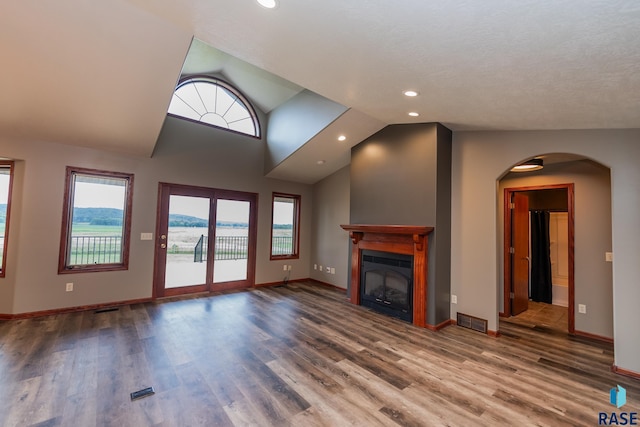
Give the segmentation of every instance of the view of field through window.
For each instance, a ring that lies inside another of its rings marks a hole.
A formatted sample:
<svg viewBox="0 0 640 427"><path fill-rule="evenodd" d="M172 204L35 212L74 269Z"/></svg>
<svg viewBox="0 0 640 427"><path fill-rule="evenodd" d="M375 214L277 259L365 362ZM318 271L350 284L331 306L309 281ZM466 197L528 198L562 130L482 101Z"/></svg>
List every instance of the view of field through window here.
<svg viewBox="0 0 640 427"><path fill-rule="evenodd" d="M214 264L213 283L246 279L249 244L249 202L244 201L217 199L214 204L216 209L215 242L211 249L213 253L209 256L209 225L211 198L171 195L169 205L168 231L166 241L166 259L165 288L181 287L207 283L207 263L212 257ZM124 207L126 202L126 179L76 174L73 184L73 195L68 265L84 265L118 263L122 258L123 223L125 219ZM293 250L294 205L290 199L274 204L274 215L272 253L291 254Z"/></svg>
<svg viewBox="0 0 640 427"><path fill-rule="evenodd" d="M71 215L71 231L69 239L67 265L74 265L117 264L122 262L123 253L124 215L124 209L126 201L127 181L123 179L79 174L75 174L72 184L73 192L73 201Z"/></svg>
<svg viewBox="0 0 640 427"><path fill-rule="evenodd" d="M272 256L291 255L295 254L294 247L294 242L293 237L295 228L294 227L296 211L295 198L287 197L275 196L273 202L272 245L271 252Z"/></svg>
<svg viewBox="0 0 640 427"><path fill-rule="evenodd" d="M5 237L7 226L6 220L7 218L7 208L9 199L10 177L11 167L8 165L0 165L0 266L3 266Z"/></svg>

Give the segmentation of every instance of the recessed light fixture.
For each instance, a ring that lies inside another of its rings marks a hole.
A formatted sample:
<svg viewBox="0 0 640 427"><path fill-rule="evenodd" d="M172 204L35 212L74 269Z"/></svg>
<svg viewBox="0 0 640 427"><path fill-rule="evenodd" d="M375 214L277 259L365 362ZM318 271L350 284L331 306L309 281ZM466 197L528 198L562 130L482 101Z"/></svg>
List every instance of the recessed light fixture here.
<svg viewBox="0 0 640 427"><path fill-rule="evenodd" d="M539 170L543 169L543 159L539 158L534 158L515 166L510 170L513 172L527 172Z"/></svg>
<svg viewBox="0 0 640 427"><path fill-rule="evenodd" d="M318 165L322 165L326 163L326 160L319 160L316 162Z"/></svg>
<svg viewBox="0 0 640 427"><path fill-rule="evenodd" d="M262 6L266 8L271 9L275 8L277 5L277 1L275 0L257 0L258 3Z"/></svg>
<svg viewBox="0 0 640 427"><path fill-rule="evenodd" d="M346 140L346 136L345 135L341 135L337 137L338 141L344 141Z"/></svg>
<svg viewBox="0 0 640 427"><path fill-rule="evenodd" d="M408 90L404 92L404 95L408 97L416 97L418 95L418 91Z"/></svg>
<svg viewBox="0 0 640 427"><path fill-rule="evenodd" d="M408 115L412 117L418 117L419 115L419 113L417 112L409 112Z"/></svg>

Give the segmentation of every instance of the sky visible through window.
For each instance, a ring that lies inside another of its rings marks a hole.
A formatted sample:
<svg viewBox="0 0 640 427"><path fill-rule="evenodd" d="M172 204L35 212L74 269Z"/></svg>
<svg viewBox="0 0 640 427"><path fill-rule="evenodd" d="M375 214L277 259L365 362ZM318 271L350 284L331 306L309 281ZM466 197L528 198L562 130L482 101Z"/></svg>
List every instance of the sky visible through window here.
<svg viewBox="0 0 640 427"><path fill-rule="evenodd" d="M121 186L102 184L91 183L76 181L75 188L74 203L74 207L85 208L85 207L100 208L108 208L123 209L125 197L125 187Z"/></svg>
<svg viewBox="0 0 640 427"><path fill-rule="evenodd" d="M9 183L10 177L8 168L4 170L0 169L0 203L5 203L8 199L9 187ZM6 171L6 173L3 172Z"/></svg>
<svg viewBox="0 0 640 427"><path fill-rule="evenodd" d="M125 195L125 187L120 186L81 182L77 181L75 189L74 207L85 208L83 207L123 209ZM206 220L209 216L209 202L197 197L178 197L172 196L171 213L191 216ZM228 203L232 201L219 200L218 204L226 202L223 209L219 209L217 215L217 221L234 221L238 218L247 218L247 206L240 203ZM292 224L294 203L290 202L276 202L274 204L274 224ZM8 196L8 175L0 175L0 200L6 200Z"/></svg>
<svg viewBox="0 0 640 427"><path fill-rule="evenodd" d="M209 203L207 199L196 197L172 196L171 201L171 214L178 214L191 216L202 219L208 220L209 214ZM249 204L245 202L241 202L221 199L218 199L217 221L237 222L239 218L248 219L249 213ZM292 213L292 206L289 213L285 211L277 213L279 220L278 224L286 224L291 223Z"/></svg>
<svg viewBox="0 0 640 427"><path fill-rule="evenodd" d="M248 104L239 93L235 93L232 87L217 80L203 77L195 77L181 83L175 91L168 110L169 113L178 116L253 136L258 136L255 115Z"/></svg>
<svg viewBox="0 0 640 427"><path fill-rule="evenodd" d="M282 202L275 200L273 208L273 224L286 224L288 225L293 224L294 206L293 201Z"/></svg>

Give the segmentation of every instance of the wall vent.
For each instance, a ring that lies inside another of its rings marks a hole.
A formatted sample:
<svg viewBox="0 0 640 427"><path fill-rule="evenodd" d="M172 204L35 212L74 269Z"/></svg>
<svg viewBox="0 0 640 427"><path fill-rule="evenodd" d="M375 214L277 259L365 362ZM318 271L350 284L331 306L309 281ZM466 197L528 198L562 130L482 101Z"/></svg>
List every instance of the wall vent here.
<svg viewBox="0 0 640 427"><path fill-rule="evenodd" d="M471 329L480 332L487 334L488 323L487 320L468 315L461 313L457 313L457 325L463 327Z"/></svg>

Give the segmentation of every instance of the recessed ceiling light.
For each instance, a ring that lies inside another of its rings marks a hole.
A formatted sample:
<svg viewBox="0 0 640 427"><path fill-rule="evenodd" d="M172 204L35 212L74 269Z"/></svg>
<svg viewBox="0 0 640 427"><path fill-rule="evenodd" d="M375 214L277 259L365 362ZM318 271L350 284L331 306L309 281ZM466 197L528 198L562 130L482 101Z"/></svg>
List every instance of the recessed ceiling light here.
<svg viewBox="0 0 640 427"><path fill-rule="evenodd" d="M409 112L408 115L414 117L418 117L419 115L419 113L417 112Z"/></svg>
<svg viewBox="0 0 640 427"><path fill-rule="evenodd" d="M346 140L346 136L345 135L341 135L338 137L338 141L344 141Z"/></svg>
<svg viewBox="0 0 640 427"><path fill-rule="evenodd" d="M277 5L277 1L275 0L257 0L260 5L266 8L271 9L275 8Z"/></svg>
<svg viewBox="0 0 640 427"><path fill-rule="evenodd" d="M540 158L534 158L515 166L510 170L513 172L526 172L540 170L543 168L543 160Z"/></svg>
<svg viewBox="0 0 640 427"><path fill-rule="evenodd" d="M418 92L412 90L408 90L404 92L404 95L408 97L416 97L418 94Z"/></svg>
<svg viewBox="0 0 640 427"><path fill-rule="evenodd" d="M319 165L325 164L326 162L326 160L318 160L316 163Z"/></svg>

